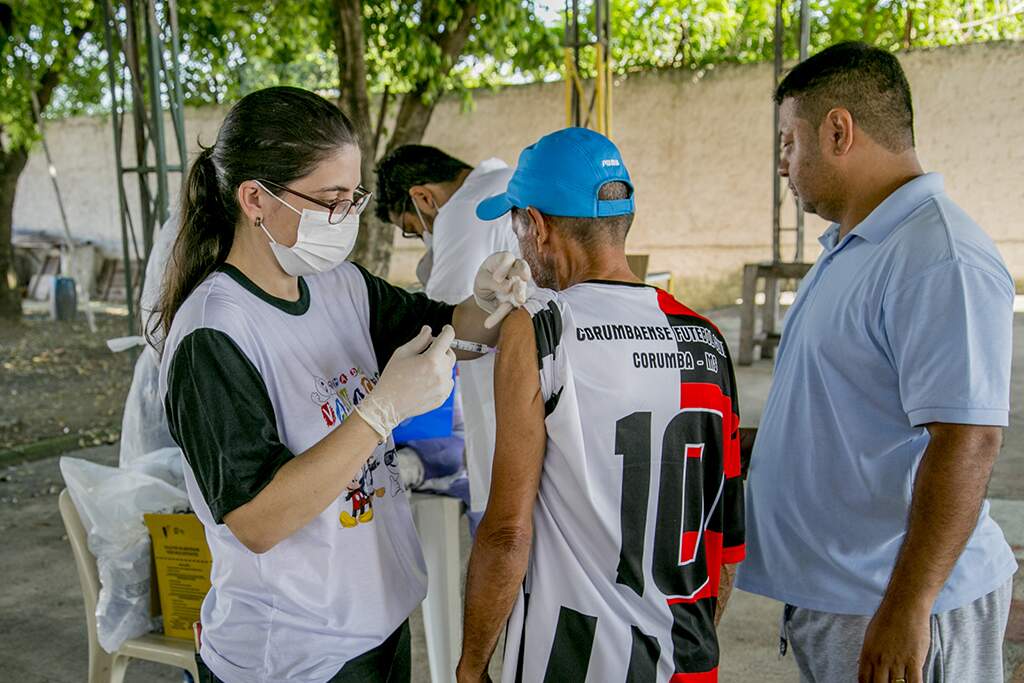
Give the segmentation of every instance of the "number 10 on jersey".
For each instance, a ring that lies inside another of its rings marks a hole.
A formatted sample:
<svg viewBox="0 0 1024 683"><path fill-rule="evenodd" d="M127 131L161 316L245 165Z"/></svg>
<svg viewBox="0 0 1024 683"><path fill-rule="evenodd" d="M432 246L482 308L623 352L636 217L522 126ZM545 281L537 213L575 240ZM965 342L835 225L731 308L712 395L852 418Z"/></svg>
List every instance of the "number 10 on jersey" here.
<svg viewBox="0 0 1024 683"><path fill-rule="evenodd" d="M716 641L713 620L722 548L723 494L725 488L723 414L720 410L696 407L683 409L669 421L662 436L659 458L652 455L652 413L636 412L616 422L615 453L623 458L621 502L620 507L621 541L616 580L643 598L646 587L644 559L653 461L659 474L655 510L653 547L650 578L664 597L674 620L672 636L676 671L700 671L717 665L717 646L707 649L693 647L694 639L707 645Z"/></svg>

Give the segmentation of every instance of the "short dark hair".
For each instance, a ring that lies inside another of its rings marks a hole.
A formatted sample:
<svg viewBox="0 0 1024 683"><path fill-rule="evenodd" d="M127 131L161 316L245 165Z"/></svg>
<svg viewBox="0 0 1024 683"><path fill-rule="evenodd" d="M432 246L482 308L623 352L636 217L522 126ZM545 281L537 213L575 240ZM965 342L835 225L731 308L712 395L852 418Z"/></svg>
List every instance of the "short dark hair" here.
<svg viewBox="0 0 1024 683"><path fill-rule="evenodd" d="M913 111L909 82L897 58L889 52L860 42L850 41L830 46L794 67L779 85L774 94L774 102L780 105L785 98L795 98L799 116L818 126L830 109L837 107L848 109L857 125L876 141L891 151L900 152L914 146Z"/></svg>
<svg viewBox="0 0 1024 683"><path fill-rule="evenodd" d="M389 222L391 213L399 213L405 208L411 187L431 183L440 183L452 181L463 171L471 169L471 166L435 147L415 144L411 144L398 147L382 159L375 170L377 176L376 203L376 214L382 221Z"/></svg>
<svg viewBox="0 0 1024 683"><path fill-rule="evenodd" d="M569 237L587 248L614 244L623 244L633 221L634 213L607 217L589 218L557 216L541 212L547 222L551 224L564 235ZM602 200L620 200L629 198L634 193L629 184L621 181L611 181L601 187L597 197ZM513 208L513 219L526 210Z"/></svg>

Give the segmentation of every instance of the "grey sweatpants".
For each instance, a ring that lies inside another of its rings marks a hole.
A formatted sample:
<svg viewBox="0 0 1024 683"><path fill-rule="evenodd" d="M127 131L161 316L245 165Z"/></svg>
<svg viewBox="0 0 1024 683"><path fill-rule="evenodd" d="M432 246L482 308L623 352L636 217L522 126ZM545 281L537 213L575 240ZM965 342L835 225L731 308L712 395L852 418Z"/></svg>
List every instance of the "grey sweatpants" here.
<svg viewBox="0 0 1024 683"><path fill-rule="evenodd" d="M1010 608L1012 589L1012 579L1000 588L964 607L931 616L931 644L923 674L924 683L999 683L1003 681L1002 646ZM871 617L865 616L832 614L787 605L783 616L780 637L786 641L800 672L801 683L853 683L857 681L859 658L866 630Z"/></svg>

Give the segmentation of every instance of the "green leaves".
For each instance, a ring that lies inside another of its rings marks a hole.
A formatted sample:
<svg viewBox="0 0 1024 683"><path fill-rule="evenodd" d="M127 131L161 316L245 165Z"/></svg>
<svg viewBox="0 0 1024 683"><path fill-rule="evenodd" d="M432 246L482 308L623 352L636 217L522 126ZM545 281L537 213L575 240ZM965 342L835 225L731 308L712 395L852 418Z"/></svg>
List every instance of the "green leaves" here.
<svg viewBox="0 0 1024 683"><path fill-rule="evenodd" d="M615 0L611 3L612 49L614 68L622 73L641 69L673 67L699 70L718 63L742 63L771 60L773 52L775 0ZM810 0L811 52L843 40L863 40L888 49L937 46L988 40L1024 39L1024 5L1016 0ZM786 29L784 41L786 59L798 57L799 0L785 0L783 9ZM592 3L583 3L588 25L593 24ZM584 73L592 73L592 55L584 57ZM593 40L589 27L585 37Z"/></svg>
<svg viewBox="0 0 1024 683"><path fill-rule="evenodd" d="M363 0L367 89L372 93L422 92L427 103L452 90L467 99L470 89L558 77L562 63L561 0ZM277 84L291 84L335 95L338 88L335 0L178 0L182 83L187 105L231 101L251 90ZM0 3L0 124L8 145L23 146L35 139L30 92L45 96L47 117L101 112L109 107L102 33L102 7L96 0L16 0ZM611 17L613 69L621 73L653 68L684 68L698 71L720 63L746 63L772 59L774 0L613 0ZM863 39L885 48L927 47L986 40L1024 39L1024 5L1018 0L811 0L811 52L842 39ZM797 57L798 0L785 0L785 55L790 59ZM472 15L463 47L456 54L444 51L466 14ZM592 40L593 1L581 0L583 40ZM593 50L582 51L582 74L593 74Z"/></svg>
<svg viewBox="0 0 1024 683"><path fill-rule="evenodd" d="M7 139L3 145L13 148L28 147L37 137L32 100L33 95L44 112L52 101L51 111L62 113L77 113L83 109L78 92L99 99L99 74L102 68L102 51L89 31L97 24L98 7L90 0L72 3L49 0L0 3L0 130Z"/></svg>

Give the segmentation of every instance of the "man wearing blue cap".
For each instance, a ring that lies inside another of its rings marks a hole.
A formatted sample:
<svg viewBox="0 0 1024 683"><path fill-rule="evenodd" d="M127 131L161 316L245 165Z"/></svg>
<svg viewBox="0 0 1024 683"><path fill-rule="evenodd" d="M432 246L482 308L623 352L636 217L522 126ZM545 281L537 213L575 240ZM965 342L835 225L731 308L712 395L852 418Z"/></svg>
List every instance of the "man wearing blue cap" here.
<svg viewBox="0 0 1024 683"><path fill-rule="evenodd" d="M524 150L506 192L479 203L477 214L489 221L510 213L521 249L541 290L504 322L495 372L497 435L489 505L477 533L467 580L463 651L457 674L460 681L483 681L500 631L508 623L502 678L509 681L584 680L588 674L610 681L637 680L712 683L717 680L718 650L716 624L731 585L732 567L744 554L743 505L735 382L728 350L719 329L665 292L643 284L628 267L623 246L634 215L633 185L618 150L606 137L578 127L553 133Z"/></svg>

